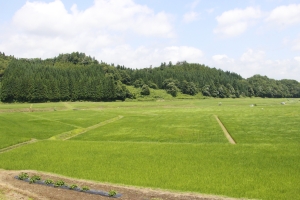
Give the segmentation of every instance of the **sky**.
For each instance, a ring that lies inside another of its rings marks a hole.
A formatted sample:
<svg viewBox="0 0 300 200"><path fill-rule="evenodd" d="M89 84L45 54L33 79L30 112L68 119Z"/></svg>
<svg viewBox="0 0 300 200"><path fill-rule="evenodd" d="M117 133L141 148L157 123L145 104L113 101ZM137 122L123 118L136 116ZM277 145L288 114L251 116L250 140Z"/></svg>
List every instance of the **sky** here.
<svg viewBox="0 0 300 200"><path fill-rule="evenodd" d="M198 63L239 74L245 78L258 74L275 79L294 79L300 82L300 0L83 0L0 0L0 52L20 58L50 58L63 53L82 52L104 62L117 64L136 69L159 66L163 62L187 61L189 63Z"/></svg>

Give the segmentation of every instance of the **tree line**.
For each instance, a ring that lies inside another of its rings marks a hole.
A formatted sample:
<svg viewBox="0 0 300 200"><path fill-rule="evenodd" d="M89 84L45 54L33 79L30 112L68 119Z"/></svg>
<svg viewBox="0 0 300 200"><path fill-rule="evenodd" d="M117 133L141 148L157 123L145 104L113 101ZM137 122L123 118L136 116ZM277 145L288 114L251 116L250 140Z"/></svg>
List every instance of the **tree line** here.
<svg viewBox="0 0 300 200"><path fill-rule="evenodd" d="M258 75L245 79L236 73L209 67L201 64L182 62L175 63L162 63L159 67L139 69L133 69L118 65L104 63L82 53L76 52L69 54L61 54L56 57L43 60L38 58L34 59L18 59L0 52L0 97L2 102L34 102L57 101L76 101L80 100L93 101L106 101L123 100L136 97L128 90L127 86L133 86L137 88L141 88L141 95L150 95L150 88L157 89L163 89L176 98L179 92L190 95L195 95L200 92L205 96L224 98L254 97L267 97L271 98L294 97L300 97L300 83L295 80L277 80L271 79L265 76Z"/></svg>

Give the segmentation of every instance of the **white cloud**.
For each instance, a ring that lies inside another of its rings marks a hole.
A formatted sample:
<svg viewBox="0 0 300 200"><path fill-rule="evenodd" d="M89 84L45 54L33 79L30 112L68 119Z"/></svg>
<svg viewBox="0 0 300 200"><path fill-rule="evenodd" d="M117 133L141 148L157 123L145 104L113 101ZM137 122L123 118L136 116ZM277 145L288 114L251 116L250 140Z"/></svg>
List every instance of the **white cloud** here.
<svg viewBox="0 0 300 200"><path fill-rule="evenodd" d="M269 15L266 19L265 21L278 26L282 28L288 26L300 23L300 4L289 4L291 5L284 6L280 6L271 11Z"/></svg>
<svg viewBox="0 0 300 200"><path fill-rule="evenodd" d="M112 63L119 64L134 68L143 68L151 65L158 66L163 62L174 62L185 60L189 62L201 62L204 53L199 49L193 47L183 46L165 46L161 43L159 47L154 46L150 47L144 46L133 47L128 44L128 40L137 37L145 37L148 39L160 37L161 38L173 38L174 34L170 16L162 12L156 13L147 7L136 4L131 0L95 0L94 5L86 10L80 11L75 4L71 7L71 11L67 11L63 3L59 0L48 3L38 2L28 2L19 10L15 13L10 30L6 33L0 33L0 49L17 57L37 57L46 58L56 56L60 53L69 53L75 51L84 52L108 63Z"/></svg>
<svg viewBox="0 0 300 200"><path fill-rule="evenodd" d="M213 29L215 34L220 34L224 36L230 37L239 35L246 31L248 27L255 23L255 20L259 19L262 15L262 13L259 8L248 7L245 9L237 9L231 10L224 12L219 16L216 17L218 24L217 28Z"/></svg>
<svg viewBox="0 0 300 200"><path fill-rule="evenodd" d="M192 10L193 10L197 7L200 2L200 0L194 0L193 2L187 5L187 7L188 7Z"/></svg>
<svg viewBox="0 0 300 200"><path fill-rule="evenodd" d="M258 62L263 60L265 56L265 52L260 50L259 51L255 51L251 49L248 49L247 52L246 52L241 56L240 60L243 62Z"/></svg>
<svg viewBox="0 0 300 200"><path fill-rule="evenodd" d="M68 35L76 35L80 32L101 31L105 30L118 31L132 31L140 35L166 37L171 37L174 35L170 21L170 16L162 12L158 13L155 13L147 7L136 4L131 0L95 0L94 5L91 7L81 12L77 10L77 6L75 4L71 9L73 13L69 13L65 8L63 3L59 0L54 0L56 1L48 3L38 2L28 2L19 10L18 10L13 19L14 24L21 30L37 34Z"/></svg>
<svg viewBox="0 0 300 200"><path fill-rule="evenodd" d="M239 59L230 58L226 55L217 55L213 56L210 65L221 69L227 71L235 72L245 78L248 78L256 74L266 75L270 78L279 79L294 79L300 81L299 75L300 73L300 56L294 57L294 59L271 60L266 58L265 52L261 50L248 49L247 51L243 53Z"/></svg>
<svg viewBox="0 0 300 200"><path fill-rule="evenodd" d="M185 23L189 23L193 21L196 21L199 17L199 13L192 11L185 13L184 17L183 15L183 20Z"/></svg>
<svg viewBox="0 0 300 200"><path fill-rule="evenodd" d="M294 57L294 61L295 60L300 63L300 56L296 56L298 57Z"/></svg>
<svg viewBox="0 0 300 200"><path fill-rule="evenodd" d="M53 2L47 3L38 1L34 2L27 1L25 5L17 11L13 17L10 27L4 32L0 32L0 49L5 52L15 55L17 57L38 57L45 58L55 56L61 53L69 53L73 51L79 51L91 55L100 55L98 52L106 52L126 50L127 41L132 40L138 37L150 39L153 38L174 38L175 34L173 30L172 21L172 16L162 12L155 12L146 6L139 5L132 0L95 0L92 6L84 10L79 10L74 4L68 12L61 0L54 0ZM104 56L101 55L101 59L106 60ZM127 54L128 58L131 55ZM104 55L110 55L109 53Z"/></svg>
<svg viewBox="0 0 300 200"><path fill-rule="evenodd" d="M298 51L296 50L300 50L300 36L299 38L294 40L293 43L292 49Z"/></svg>
<svg viewBox="0 0 300 200"><path fill-rule="evenodd" d="M223 54L221 55L216 55L212 56L213 61L214 61L219 64L223 64L225 63L229 64L230 63L234 63L234 59L228 57L227 55Z"/></svg>
<svg viewBox="0 0 300 200"><path fill-rule="evenodd" d="M202 61L203 57L203 52L196 48L184 46L172 46L161 48L150 48L143 46L137 47L139 48L134 49L128 45L123 45L112 48L103 48L99 53L98 57L105 57L105 61L109 63L113 63L125 65L126 67L139 68L143 68L148 67L151 65L155 66L159 66L163 62L167 63L170 61L174 63L185 60L191 63L198 63Z"/></svg>

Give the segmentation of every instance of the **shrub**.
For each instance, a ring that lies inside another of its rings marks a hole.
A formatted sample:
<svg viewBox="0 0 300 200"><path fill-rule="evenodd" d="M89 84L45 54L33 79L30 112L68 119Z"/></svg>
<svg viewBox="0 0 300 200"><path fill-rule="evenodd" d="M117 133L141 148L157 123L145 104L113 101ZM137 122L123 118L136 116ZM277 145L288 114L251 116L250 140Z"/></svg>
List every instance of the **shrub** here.
<svg viewBox="0 0 300 200"><path fill-rule="evenodd" d="M110 190L108 194L108 195L112 197L116 195L118 193L114 190Z"/></svg>
<svg viewBox="0 0 300 200"><path fill-rule="evenodd" d="M176 87L175 83L172 82L170 83L166 86L166 89L167 93L171 94L173 97L176 97L179 89Z"/></svg>
<svg viewBox="0 0 300 200"><path fill-rule="evenodd" d="M19 181L20 180L24 180L28 178L29 178L28 174L23 172L18 176Z"/></svg>
<svg viewBox="0 0 300 200"><path fill-rule="evenodd" d="M30 178L30 182L28 183L34 183L38 180L41 180L40 176L35 175Z"/></svg>
<svg viewBox="0 0 300 200"><path fill-rule="evenodd" d="M50 179L46 179L48 180L45 180L45 184L50 185L48 184L53 184L54 182L54 181Z"/></svg>
<svg viewBox="0 0 300 200"><path fill-rule="evenodd" d="M59 187L65 185L64 181L60 180L59 180L54 183L54 187Z"/></svg>
<svg viewBox="0 0 300 200"><path fill-rule="evenodd" d="M150 95L150 90L148 85L143 85L141 89L141 95Z"/></svg>
<svg viewBox="0 0 300 200"><path fill-rule="evenodd" d="M89 189L89 187L87 186L83 186L82 189L82 191L88 191Z"/></svg>
<svg viewBox="0 0 300 200"><path fill-rule="evenodd" d="M77 188L77 185L76 184L72 184L70 187L71 190L72 188L72 190Z"/></svg>

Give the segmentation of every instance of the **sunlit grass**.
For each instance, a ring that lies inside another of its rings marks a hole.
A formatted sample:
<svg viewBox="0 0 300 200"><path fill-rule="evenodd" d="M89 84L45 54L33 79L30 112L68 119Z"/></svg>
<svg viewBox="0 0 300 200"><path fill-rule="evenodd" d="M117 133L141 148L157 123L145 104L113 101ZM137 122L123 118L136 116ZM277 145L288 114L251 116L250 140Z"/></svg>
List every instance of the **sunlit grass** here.
<svg viewBox="0 0 300 200"><path fill-rule="evenodd" d="M60 142L54 141L45 141L26 146L1 155L0 168L9 169L32 169L51 172L79 178L130 185L169 189L183 191L190 191L202 193L224 195L234 197L242 197L264 199L299 199L300 179L300 172L297 168L300 164L300 153L298 145L246 145L214 144L185 144L114 142L93 142L71 141Z"/></svg>
<svg viewBox="0 0 300 200"><path fill-rule="evenodd" d="M102 141L128 141L163 142L173 142L194 143L217 142L226 143L227 141L221 129L213 116L202 111L196 108L162 108L145 108L123 109L119 108L118 111L124 118L114 123L109 124L73 138L75 140Z"/></svg>
<svg viewBox="0 0 300 200"><path fill-rule="evenodd" d="M34 108L46 109L46 112L12 112L31 104L0 104L0 137L0 148L34 138L44 140L0 154L0 168L9 169L33 169L61 174L73 177L130 185L222 195L233 197L243 197L259 199L300 199L300 172L299 168L300 164L300 103L299 99L274 99L246 98L244 99L222 99L162 100L147 102L66 102L39 104L33 104ZM82 130L121 115L120 119L88 131L68 141L51 141L46 139L70 131ZM229 144L213 115L218 116L237 143L236 145ZM60 108L54 111L54 105ZM287 102L283 106L280 102Z"/></svg>

